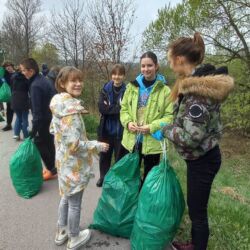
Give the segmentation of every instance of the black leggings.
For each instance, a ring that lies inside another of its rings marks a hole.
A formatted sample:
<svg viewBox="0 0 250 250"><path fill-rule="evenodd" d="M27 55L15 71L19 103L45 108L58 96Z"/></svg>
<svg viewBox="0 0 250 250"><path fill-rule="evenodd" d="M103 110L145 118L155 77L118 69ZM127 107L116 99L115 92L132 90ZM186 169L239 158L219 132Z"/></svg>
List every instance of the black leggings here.
<svg viewBox="0 0 250 250"><path fill-rule="evenodd" d="M7 119L7 125L11 126L13 118L14 112L11 108L11 104L9 101L7 104L7 109L6 113Z"/></svg>
<svg viewBox="0 0 250 250"><path fill-rule="evenodd" d="M108 171L109 171L111 165L112 157L112 156L114 152L115 162L117 162L120 158L120 153L119 155L121 144L121 139L118 139L114 137L106 137L108 138L103 138L99 140L102 142L104 142L109 144L109 148L107 152L101 152L100 155L99 167L100 171L100 178L103 179Z"/></svg>
<svg viewBox="0 0 250 250"><path fill-rule="evenodd" d="M139 143L138 148L140 159L140 160L139 164L141 165L142 158L144 161L144 176L143 174L142 185L147 175L154 166L159 165L160 159L160 154L149 154L145 155L141 153L142 151L142 143ZM121 158L129 152L127 149L122 146L121 147L120 153L119 155L119 159Z"/></svg>
<svg viewBox="0 0 250 250"><path fill-rule="evenodd" d="M217 146L208 152L203 156L196 160L186 160L187 166L187 201L189 212L189 216L191 220L192 224L192 229L191 233L192 237L192 242L194 246L194 250L206 250L208 242L209 234L208 218L207 211L208 202L212 184L215 177L220 167L221 163L221 157L220 150L218 146Z"/></svg>
<svg viewBox="0 0 250 250"><path fill-rule="evenodd" d="M38 149L40 153L42 159L47 169L53 173L51 174L55 174L57 173L57 169L55 167L55 152L54 137L53 135L49 133L49 122L48 124L44 124L44 126L38 131L38 135L34 138L34 142Z"/></svg>

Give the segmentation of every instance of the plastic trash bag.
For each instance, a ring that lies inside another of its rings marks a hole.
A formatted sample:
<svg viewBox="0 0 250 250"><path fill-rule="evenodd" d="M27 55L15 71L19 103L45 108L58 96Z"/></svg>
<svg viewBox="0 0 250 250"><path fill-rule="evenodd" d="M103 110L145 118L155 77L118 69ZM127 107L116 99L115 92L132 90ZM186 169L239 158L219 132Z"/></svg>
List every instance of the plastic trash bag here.
<svg viewBox="0 0 250 250"><path fill-rule="evenodd" d="M0 102L9 102L11 97L11 91L9 85L5 82L4 81L0 88Z"/></svg>
<svg viewBox="0 0 250 250"><path fill-rule="evenodd" d="M107 233L116 236L120 236L126 238L130 237L133 225L135 213L136 211L141 179L140 181L139 153L129 153L116 163L109 171L105 177L102 188L102 193L100 198L96 209L94 213L93 222L90 227Z"/></svg>
<svg viewBox="0 0 250 250"><path fill-rule="evenodd" d="M27 138L18 148L11 158L10 163L10 174L14 188L19 195L24 198L30 198L38 193L41 188L43 182L41 157L39 152L35 145L30 138Z"/></svg>
<svg viewBox="0 0 250 250"><path fill-rule="evenodd" d="M131 240L131 250L164 250L172 241L178 229L184 212L185 204L183 193L180 184L174 171L170 165L165 154L162 160L158 166L156 166L151 170L146 178L139 196L138 205L135 217L133 229L130 240Z"/></svg>

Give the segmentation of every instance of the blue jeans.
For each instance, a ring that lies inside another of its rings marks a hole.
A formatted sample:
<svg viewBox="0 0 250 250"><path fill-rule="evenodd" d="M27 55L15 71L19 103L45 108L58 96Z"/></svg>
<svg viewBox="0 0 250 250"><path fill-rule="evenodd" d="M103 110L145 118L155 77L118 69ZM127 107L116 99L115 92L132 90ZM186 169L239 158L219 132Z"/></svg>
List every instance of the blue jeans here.
<svg viewBox="0 0 250 250"><path fill-rule="evenodd" d="M70 237L75 237L79 235L80 227L79 229L81 210L81 206L82 200L83 190L70 196L62 196L59 206L58 211L58 224L59 228L63 227L68 226L68 233Z"/></svg>
<svg viewBox="0 0 250 250"><path fill-rule="evenodd" d="M16 119L14 127L14 134L17 136L19 136L21 131L22 130L24 138L27 138L28 136L28 117L29 111L16 110L15 112L16 114Z"/></svg>

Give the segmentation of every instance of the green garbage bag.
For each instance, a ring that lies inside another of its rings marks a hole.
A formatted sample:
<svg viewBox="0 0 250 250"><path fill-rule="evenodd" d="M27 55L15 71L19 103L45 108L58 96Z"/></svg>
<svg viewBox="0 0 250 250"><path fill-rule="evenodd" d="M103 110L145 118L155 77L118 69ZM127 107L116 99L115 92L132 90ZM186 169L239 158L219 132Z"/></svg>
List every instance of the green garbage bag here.
<svg viewBox="0 0 250 250"><path fill-rule="evenodd" d="M126 155L113 166L109 171L105 177L103 182L102 193L93 217L93 222L90 227L107 233L116 236L120 236L126 238L130 237L133 225L135 213L136 211L140 185L141 180L140 179L139 154L135 152L136 153L130 153Z"/></svg>
<svg viewBox="0 0 250 250"><path fill-rule="evenodd" d="M11 158L10 163L10 174L14 188L19 195L24 198L30 198L38 193L41 187L43 182L41 157L39 152L35 145L30 138L27 138L18 148Z"/></svg>
<svg viewBox="0 0 250 250"><path fill-rule="evenodd" d="M131 240L131 250L164 250L170 242L171 243L179 227L185 206L184 198L180 184L174 171L170 165L165 155L159 165L155 167L151 170L146 178L139 196L138 205L135 217L134 224L130 240Z"/></svg>
<svg viewBox="0 0 250 250"><path fill-rule="evenodd" d="M0 102L9 102L11 97L11 91L9 85L4 81L0 88Z"/></svg>

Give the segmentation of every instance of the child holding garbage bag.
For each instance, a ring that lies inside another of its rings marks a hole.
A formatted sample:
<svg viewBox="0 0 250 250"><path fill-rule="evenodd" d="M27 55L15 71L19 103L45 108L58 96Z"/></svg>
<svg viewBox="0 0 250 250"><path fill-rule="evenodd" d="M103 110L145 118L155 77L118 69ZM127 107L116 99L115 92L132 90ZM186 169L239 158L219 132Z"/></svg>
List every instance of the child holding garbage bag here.
<svg viewBox="0 0 250 250"><path fill-rule="evenodd" d="M66 250L75 249L85 244L90 238L91 232L87 229L80 231L79 228L81 205L83 192L87 185L91 176L93 164L92 155L94 152L108 151L108 144L96 141L88 141L82 115L88 113L81 104L81 101L77 99L81 95L83 86L83 77L82 72L74 67L67 66L61 69L56 80L56 88L58 92L51 101L50 106L53 115L50 130L55 136L56 158L56 165L58 173L59 187L61 198L58 211L58 228L55 240L56 245L60 245L67 241L69 235L69 239Z"/></svg>
<svg viewBox="0 0 250 250"><path fill-rule="evenodd" d="M192 223L192 242L187 244L174 243L175 249L198 250L203 250L207 249L209 234L207 207L212 184L221 164L221 156L218 143L222 132L222 128L220 118L220 105L227 97L232 90L234 85L233 79L227 75L227 68L223 67L217 69L213 66L208 64L196 68L203 61L205 50L205 46L202 38L199 33L195 33L193 38L187 37L182 37L173 42L169 47L168 58L171 68L179 77L174 86L171 93L171 98L174 103L174 120L173 124L166 125L162 130L164 136L174 143L177 150L187 163L187 202L189 211L189 215Z"/></svg>
<svg viewBox="0 0 250 250"><path fill-rule="evenodd" d="M160 154L162 150L159 142L155 141L151 134L160 129L162 123L170 123L172 119L172 103L169 98L170 90L166 83L165 78L161 75L157 73L159 68L157 57L153 52L149 51L142 55L140 59L141 73L136 79L136 80L128 84L121 104L120 118L121 122L124 127L121 155L124 155L129 152L133 151L135 144L139 139L139 146L138 146L140 158L144 160L144 173L143 180L145 179L148 173L152 168L154 166L158 165L160 160Z"/></svg>

